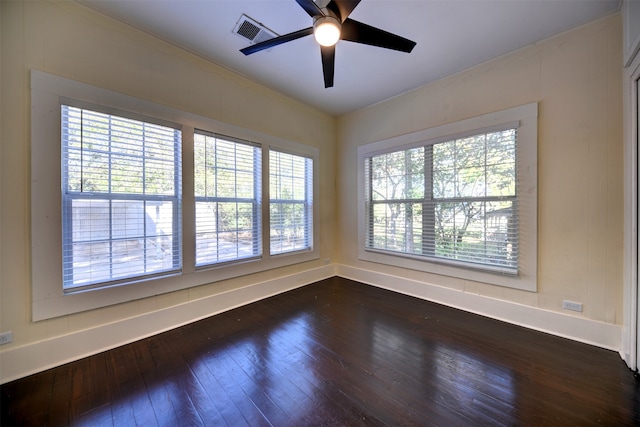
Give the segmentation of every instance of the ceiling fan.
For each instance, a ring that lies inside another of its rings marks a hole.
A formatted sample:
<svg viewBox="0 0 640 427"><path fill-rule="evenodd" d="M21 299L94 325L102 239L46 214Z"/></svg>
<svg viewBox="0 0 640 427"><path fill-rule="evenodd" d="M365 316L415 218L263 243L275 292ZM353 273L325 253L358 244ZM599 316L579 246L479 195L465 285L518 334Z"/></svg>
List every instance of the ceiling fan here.
<svg viewBox="0 0 640 427"><path fill-rule="evenodd" d="M334 80L335 45L339 40L343 40L385 48L410 53L415 46L416 42L351 19L347 17L355 8L361 0L332 0L327 3L323 0L326 5L322 8L312 0L295 0L313 19L313 26L287 34L279 36L273 38L242 49L241 52L248 55L309 35L314 34L316 41L320 44L324 78L325 88L333 87Z"/></svg>

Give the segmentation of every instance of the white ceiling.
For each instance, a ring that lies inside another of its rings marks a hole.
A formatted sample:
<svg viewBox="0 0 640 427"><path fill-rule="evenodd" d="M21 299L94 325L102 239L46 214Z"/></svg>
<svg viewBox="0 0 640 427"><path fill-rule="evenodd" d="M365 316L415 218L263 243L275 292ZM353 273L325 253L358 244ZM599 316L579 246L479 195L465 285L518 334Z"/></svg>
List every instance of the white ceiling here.
<svg viewBox="0 0 640 427"><path fill-rule="evenodd" d="M336 47L334 87L325 89L319 47L311 35L249 56L238 51L250 43L232 31L243 13L281 35L312 26L312 19L294 0L79 0L91 7L190 51L210 61L235 71L282 93L334 115L344 114L376 103L420 86L619 10L621 0L363 0L351 14L351 18L416 41L417 45L410 54L344 41L340 41Z"/></svg>

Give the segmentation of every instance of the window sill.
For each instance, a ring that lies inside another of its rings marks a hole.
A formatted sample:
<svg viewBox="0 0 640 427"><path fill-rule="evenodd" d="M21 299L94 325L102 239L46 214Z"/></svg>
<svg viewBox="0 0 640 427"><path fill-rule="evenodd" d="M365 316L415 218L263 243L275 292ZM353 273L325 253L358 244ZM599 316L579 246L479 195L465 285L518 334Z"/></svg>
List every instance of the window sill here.
<svg viewBox="0 0 640 427"><path fill-rule="evenodd" d="M535 275L529 274L525 265L517 275L510 271L487 271L481 267L477 268L468 264L444 260L440 261L409 255L367 249L360 251L359 256L360 260L396 267L457 278L494 285L535 292L536 288Z"/></svg>

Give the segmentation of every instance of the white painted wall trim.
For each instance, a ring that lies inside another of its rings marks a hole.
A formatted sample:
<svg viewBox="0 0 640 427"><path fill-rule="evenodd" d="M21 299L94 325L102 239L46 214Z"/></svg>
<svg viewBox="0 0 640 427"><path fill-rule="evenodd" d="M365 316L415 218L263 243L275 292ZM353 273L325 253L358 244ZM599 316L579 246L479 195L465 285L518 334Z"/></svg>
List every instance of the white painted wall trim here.
<svg viewBox="0 0 640 427"><path fill-rule="evenodd" d="M0 384L17 379L151 336L266 298L313 283L336 275L342 277L492 318L611 350L620 351L622 329L618 326L459 291L429 283L420 282L396 276L344 265L332 264L318 268L253 284L240 288L119 321L25 345L8 349L0 353Z"/></svg>
<svg viewBox="0 0 640 427"><path fill-rule="evenodd" d="M328 278L335 276L335 265L328 265L322 267L253 284L167 308L114 322L6 350L0 353L0 384L89 356L203 319L219 313Z"/></svg>
<svg viewBox="0 0 640 427"><path fill-rule="evenodd" d="M624 230L623 263L623 301L624 313L621 355L631 370L638 370L640 356L638 352L638 309L640 296L638 290L638 196L639 192L638 183L638 143L639 139L638 130L639 103L638 98L638 82L640 78L640 54L638 54L624 71L623 80L624 170Z"/></svg>
<svg viewBox="0 0 640 427"><path fill-rule="evenodd" d="M611 350L620 352L621 336L621 326L591 320L533 307L463 292L429 283L421 282L387 274L344 265L336 265L336 272L338 276L430 301L521 326Z"/></svg>

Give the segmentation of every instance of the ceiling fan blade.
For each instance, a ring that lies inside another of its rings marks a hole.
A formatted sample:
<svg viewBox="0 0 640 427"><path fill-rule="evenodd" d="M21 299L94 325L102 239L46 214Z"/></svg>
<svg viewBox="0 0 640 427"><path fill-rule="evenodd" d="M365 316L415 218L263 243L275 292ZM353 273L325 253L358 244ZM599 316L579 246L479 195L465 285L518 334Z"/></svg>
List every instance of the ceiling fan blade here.
<svg viewBox="0 0 640 427"><path fill-rule="evenodd" d="M410 53L417 43L405 38L348 18L342 23L341 39L353 42L375 46Z"/></svg>
<svg viewBox="0 0 640 427"><path fill-rule="evenodd" d="M334 76L335 54L335 45L326 47L321 45L321 52L323 69L325 88L333 87L334 83Z"/></svg>
<svg viewBox="0 0 640 427"><path fill-rule="evenodd" d="M335 13L339 16L341 21L344 22L355 8L359 4L360 0L332 0L326 7Z"/></svg>
<svg viewBox="0 0 640 427"><path fill-rule="evenodd" d="M305 36L313 34L313 29L312 27L304 29L284 35L278 36L268 40L249 46L240 50L243 54L247 55L261 51L287 42L292 41Z"/></svg>
<svg viewBox="0 0 640 427"><path fill-rule="evenodd" d="M317 4L312 0L294 0L312 17L321 16L325 15Z"/></svg>

